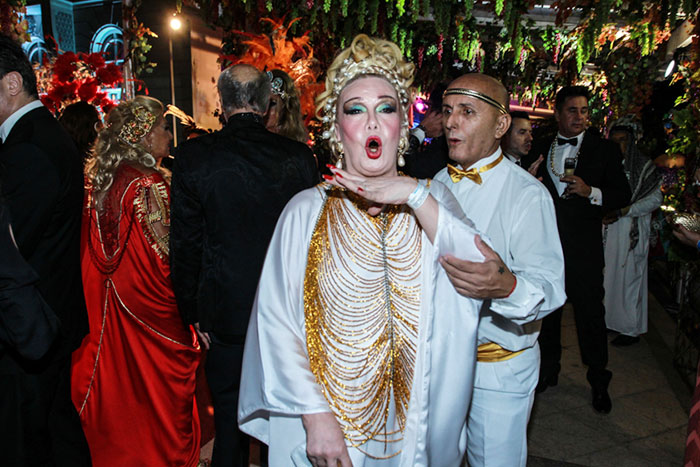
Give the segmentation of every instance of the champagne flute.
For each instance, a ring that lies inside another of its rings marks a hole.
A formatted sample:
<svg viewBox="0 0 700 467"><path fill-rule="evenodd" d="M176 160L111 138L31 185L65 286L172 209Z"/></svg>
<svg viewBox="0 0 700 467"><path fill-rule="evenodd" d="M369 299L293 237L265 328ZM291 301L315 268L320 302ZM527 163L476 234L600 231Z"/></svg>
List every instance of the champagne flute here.
<svg viewBox="0 0 700 467"><path fill-rule="evenodd" d="M575 157L568 157L564 159L564 176L570 176L574 175L575 170L577 161ZM568 194L562 194L562 198L567 199L571 198L574 195Z"/></svg>

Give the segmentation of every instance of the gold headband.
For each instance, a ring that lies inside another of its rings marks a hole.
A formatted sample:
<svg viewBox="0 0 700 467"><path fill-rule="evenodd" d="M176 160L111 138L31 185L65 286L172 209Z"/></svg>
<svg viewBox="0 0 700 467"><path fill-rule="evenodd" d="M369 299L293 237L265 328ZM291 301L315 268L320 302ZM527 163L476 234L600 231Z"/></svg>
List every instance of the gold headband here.
<svg viewBox="0 0 700 467"><path fill-rule="evenodd" d="M333 133L336 120L336 108L337 100L347 84L359 76L380 76L390 83L396 91L402 106L407 109L410 99L408 87L405 85L406 80L399 76L396 70L383 66L372 64L370 56L365 59L357 61L349 57L345 59L337 71L333 84L332 93L327 100L323 108L322 122L328 127L322 134L322 138L326 139L330 139ZM404 118L404 125L408 130L408 122Z"/></svg>
<svg viewBox="0 0 700 467"><path fill-rule="evenodd" d="M498 101L487 95L478 91L473 90L464 88L449 88L443 93L443 98L449 95L463 95L475 98L480 100L496 108L503 114L508 114L506 107Z"/></svg>
<svg viewBox="0 0 700 467"><path fill-rule="evenodd" d="M138 143L152 128L157 118L156 116L143 106L137 106L131 110L131 119L128 119L123 125L118 136L121 139L131 145Z"/></svg>

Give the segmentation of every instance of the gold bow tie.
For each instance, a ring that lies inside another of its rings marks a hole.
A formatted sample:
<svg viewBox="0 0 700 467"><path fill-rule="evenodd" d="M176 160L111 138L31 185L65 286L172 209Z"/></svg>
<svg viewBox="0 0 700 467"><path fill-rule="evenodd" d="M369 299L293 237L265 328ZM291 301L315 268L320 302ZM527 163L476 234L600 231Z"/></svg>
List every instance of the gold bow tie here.
<svg viewBox="0 0 700 467"><path fill-rule="evenodd" d="M503 158L503 153L494 161L478 169L473 168L466 170L461 169L449 164L447 165L448 173L453 182L454 183L458 183L461 179L465 177L480 185L483 182L480 174L489 170L499 164Z"/></svg>

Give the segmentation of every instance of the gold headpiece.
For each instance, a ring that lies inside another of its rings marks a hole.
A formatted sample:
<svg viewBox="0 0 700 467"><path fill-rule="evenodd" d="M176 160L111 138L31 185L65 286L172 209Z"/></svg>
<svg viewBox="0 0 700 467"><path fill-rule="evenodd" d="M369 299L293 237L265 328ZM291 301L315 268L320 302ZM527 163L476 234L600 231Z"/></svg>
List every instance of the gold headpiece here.
<svg viewBox="0 0 700 467"><path fill-rule="evenodd" d="M337 107L337 100L341 92L347 84L358 76L367 75L374 75L382 77L388 81L396 90L402 107L406 107L409 102L409 95L407 87L404 84L405 80L400 78L394 70L388 69L374 64L370 64L368 60L361 60L357 62L351 58L346 58L337 73L333 81L333 90L323 108L323 113L322 122L328 127L322 134L323 139L330 139L333 134L336 119ZM409 122L404 122L407 127Z"/></svg>
<svg viewBox="0 0 700 467"><path fill-rule="evenodd" d="M136 144L145 136L150 132L157 118L157 116L152 113L144 106L138 106L131 109L131 118L127 118L127 119L120 130L118 137L130 145Z"/></svg>
<svg viewBox="0 0 700 467"><path fill-rule="evenodd" d="M449 88L443 93L443 98L449 95L463 95L475 98L480 100L496 108L503 114L509 114L505 106L496 100L489 96L483 93L471 89L461 88Z"/></svg>
<svg viewBox="0 0 700 467"><path fill-rule="evenodd" d="M337 102L342 91L351 81L364 76L377 76L386 80L396 91L401 111L402 123L401 127L398 152L401 156L408 147L408 129L409 123L407 117L410 101L410 86L413 80L414 65L405 61L402 52L396 44L382 39L372 38L360 33L353 40L350 46L341 52L336 58L328 71L326 78L326 89L317 99L317 115L322 122L324 130L320 137L329 141L332 152L341 160L343 149L341 144L336 137Z"/></svg>

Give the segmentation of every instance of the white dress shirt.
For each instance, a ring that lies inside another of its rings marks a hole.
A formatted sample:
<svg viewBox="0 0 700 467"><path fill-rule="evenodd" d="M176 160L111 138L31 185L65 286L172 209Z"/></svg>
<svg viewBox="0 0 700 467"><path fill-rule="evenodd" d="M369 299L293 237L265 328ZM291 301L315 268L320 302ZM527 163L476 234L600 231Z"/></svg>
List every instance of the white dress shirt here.
<svg viewBox="0 0 700 467"><path fill-rule="evenodd" d="M44 105L38 100L34 100L15 111L12 115L6 119L0 127L0 141L4 142L14 126L19 119L29 112Z"/></svg>
<svg viewBox="0 0 700 467"><path fill-rule="evenodd" d="M459 183L453 183L445 168L434 178L448 186L477 230L488 235L495 250L517 279L516 287L507 298L490 300L490 307L482 309L478 333L478 344L493 342L508 350L517 351L529 348L535 345L540 329L540 319L564 304L566 296L564 290L564 262L552 199L546 188L526 171L504 158L499 164L481 174L482 184L477 184L465 177ZM500 148L490 156L480 160L468 168L479 168L496 160L501 154Z"/></svg>
<svg viewBox="0 0 700 467"><path fill-rule="evenodd" d="M553 143L555 148L554 151L554 159L553 164L556 171L560 174L564 174L564 163L566 158L575 158L581 147L585 131L574 137L578 140L576 146L569 144L559 145L555 139ZM560 197L568 185L566 182L562 182L556 174L552 170L549 152L548 150L547 158L544 162L546 163L547 171L554 184L554 185ZM599 188L591 186L591 192L588 198L592 204L600 206L602 203L602 193ZM563 136L557 132L557 138L571 139Z"/></svg>
<svg viewBox="0 0 700 467"><path fill-rule="evenodd" d="M522 167L521 160L523 160L505 152L503 152L504 156L509 160L515 164Z"/></svg>

